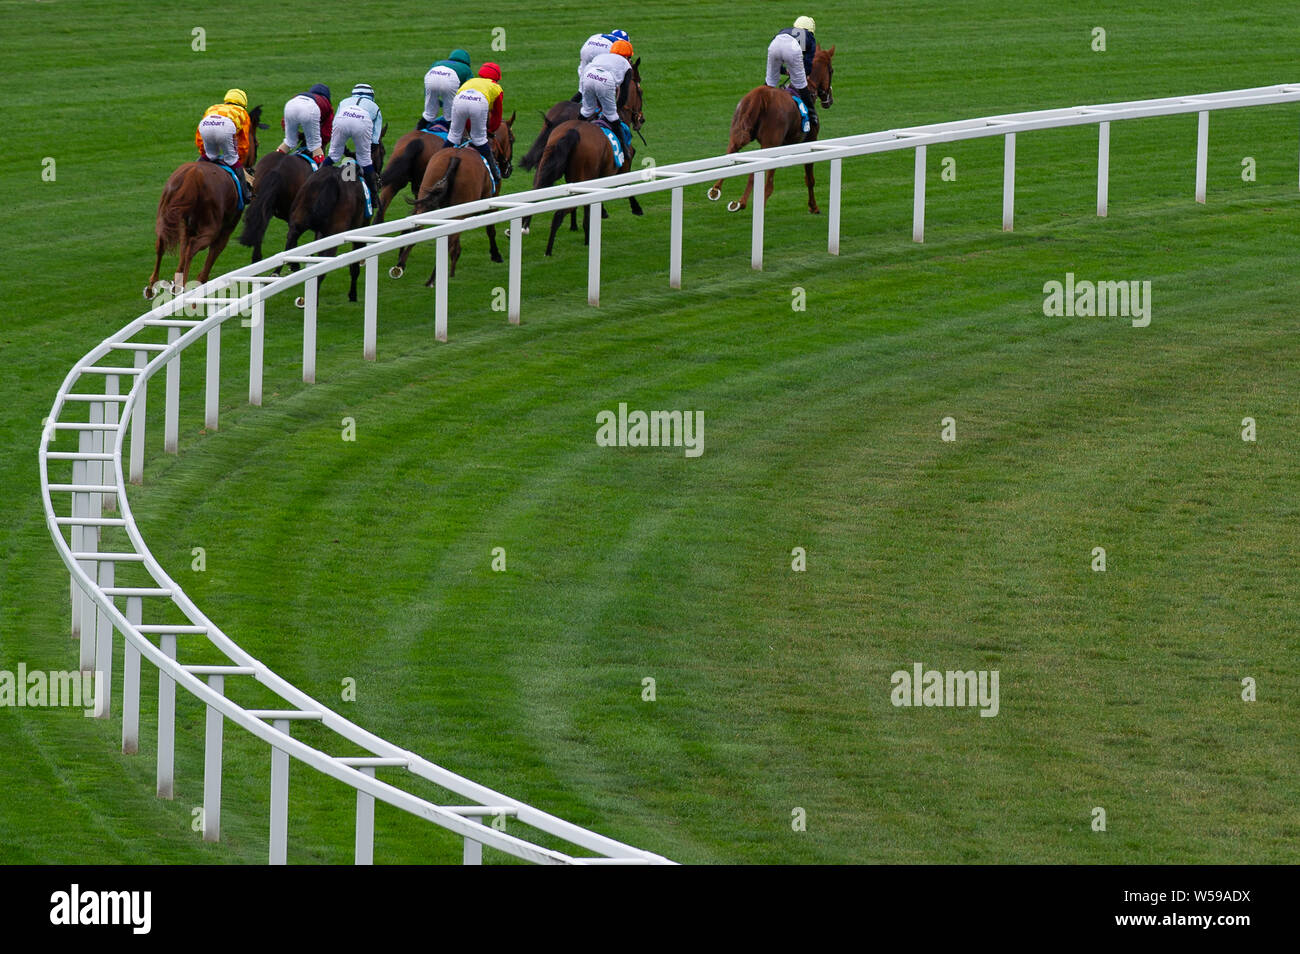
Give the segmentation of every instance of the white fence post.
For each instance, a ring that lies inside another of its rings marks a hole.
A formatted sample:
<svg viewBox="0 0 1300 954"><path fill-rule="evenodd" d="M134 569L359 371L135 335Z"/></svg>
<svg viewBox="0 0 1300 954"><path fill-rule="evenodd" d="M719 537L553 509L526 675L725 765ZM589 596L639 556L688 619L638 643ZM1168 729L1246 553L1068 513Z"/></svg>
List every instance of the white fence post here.
<svg viewBox="0 0 1300 954"><path fill-rule="evenodd" d="M105 401L104 410L104 423L115 425L119 422L119 406L116 401ZM115 374L105 376L105 395L119 395L119 376ZM117 508L116 493L106 493L103 498L102 509L106 512L115 512ZM109 432L99 432L100 436L99 441L101 452L111 452L113 439ZM107 475L112 469L108 462L102 462L102 475ZM112 482L105 476L105 483Z"/></svg>
<svg viewBox="0 0 1300 954"><path fill-rule="evenodd" d="M220 829L222 766L223 716L214 706L208 705L206 714L204 789L203 822L203 840L211 842L219 841ZM208 685L215 693L224 694L224 677L220 674L211 674L208 678Z"/></svg>
<svg viewBox="0 0 1300 954"><path fill-rule="evenodd" d="M269 840L269 864L274 865L285 865L287 861L287 834L289 767L290 758L288 752L272 745L271 756L271 778ZM290 735L290 719L278 719L273 721L274 728L288 736Z"/></svg>
<svg viewBox="0 0 1300 954"><path fill-rule="evenodd" d="M920 145L915 148L914 174L913 242L921 244L924 240L926 169L926 146Z"/></svg>
<svg viewBox="0 0 1300 954"><path fill-rule="evenodd" d="M302 351L303 383L315 384L316 365L317 304L318 300L319 278L313 277L304 283L304 325Z"/></svg>
<svg viewBox="0 0 1300 954"><path fill-rule="evenodd" d="M374 811L374 797L358 788L356 794L355 865L373 865ZM370 766L361 766L358 771L371 777L375 777L375 768Z"/></svg>
<svg viewBox="0 0 1300 954"><path fill-rule="evenodd" d="M132 642L124 637L123 703L122 746L122 754L135 754L139 747L140 679L141 665L141 657L139 651ZM126 614L128 622L137 627L142 621L142 598L138 596L128 596L126 606Z"/></svg>
<svg viewBox="0 0 1300 954"><path fill-rule="evenodd" d="M1105 218L1108 214L1109 147L1110 135L1110 122L1100 122L1099 128L1098 166L1097 185L1097 215Z"/></svg>
<svg viewBox="0 0 1300 954"><path fill-rule="evenodd" d="M73 639L80 639L82 630L81 614L83 601L81 589L75 575L70 574L71 631ZM87 495L74 491L71 495L70 508L72 517L84 517L87 503L83 498ZM85 460L74 460L72 466L72 479L74 484L83 485L88 483L86 477L87 469ZM73 552L80 552L86 549L82 543L83 535L81 526L75 523L70 526L70 545ZM78 452L85 452L89 445L90 434L86 430L78 433Z"/></svg>
<svg viewBox="0 0 1300 954"><path fill-rule="evenodd" d="M1208 151L1208 135L1209 115L1208 111L1201 111L1198 115L1198 129L1195 200L1203 205L1206 201L1206 190Z"/></svg>
<svg viewBox="0 0 1300 954"><path fill-rule="evenodd" d="M263 393L264 331L265 301L260 298L253 303L250 327L250 361L249 404L255 406L261 406Z"/></svg>
<svg viewBox="0 0 1300 954"><path fill-rule="evenodd" d="M180 356L178 351L166 364L165 401L165 424L164 447L165 452L174 454L178 453L178 427L180 384ZM180 333L179 328L172 326L168 328L168 345L174 344L178 340Z"/></svg>
<svg viewBox="0 0 1300 954"><path fill-rule="evenodd" d="M755 270L762 270L763 264L764 228L765 204L765 192L764 171L753 172L753 184L751 196L752 205L751 268Z"/></svg>
<svg viewBox="0 0 1300 954"><path fill-rule="evenodd" d="M830 161L829 190L829 206L828 215L829 221L828 244L828 252L832 255L840 255L841 192L842 188L842 159L835 158Z"/></svg>
<svg viewBox="0 0 1300 954"><path fill-rule="evenodd" d="M133 412L131 425L130 470L129 482L137 485L142 483L146 422L146 405L148 382L142 379L142 375L136 375L139 391ZM147 366L148 360L147 351L137 350L135 354L134 367L142 370Z"/></svg>
<svg viewBox="0 0 1300 954"><path fill-rule="evenodd" d="M208 332L206 338L205 406L205 428L210 431L218 430L219 406L221 331L221 324L213 326Z"/></svg>
<svg viewBox="0 0 1300 954"><path fill-rule="evenodd" d="M172 799L174 795L175 686L174 680L159 668L159 695L157 724L158 740L157 763L157 794L159 798ZM165 633L160 636L159 647L162 653L175 661L177 653L177 636Z"/></svg>
<svg viewBox="0 0 1300 954"><path fill-rule="evenodd" d="M509 252L508 281L508 320L510 324L519 325L521 318L521 271L523 234L522 233L522 218L511 219L508 229Z"/></svg>
<svg viewBox="0 0 1300 954"><path fill-rule="evenodd" d="M681 285L683 234L683 188L678 187L671 190L670 237L670 266L669 283L671 288L680 289Z"/></svg>
<svg viewBox="0 0 1300 954"><path fill-rule="evenodd" d="M369 361L376 361L377 347L377 301L379 266L379 259L377 255L365 258L364 314L363 325L363 359Z"/></svg>
<svg viewBox="0 0 1300 954"><path fill-rule="evenodd" d="M449 236L443 235L436 240L435 316L435 337L437 341L443 342L447 341L448 307Z"/></svg>
<svg viewBox="0 0 1300 954"><path fill-rule="evenodd" d="M109 719L111 707L111 695L113 656L113 640L114 626L108 612L96 604L98 620L96 632L95 683L95 711L97 718ZM114 585L115 565L112 560L100 561L98 582L101 588L109 588Z"/></svg>
<svg viewBox="0 0 1300 954"><path fill-rule="evenodd" d="M463 865L482 865L482 843L467 835L464 837L463 854ZM466 820L482 824L481 819L471 816L466 816Z"/></svg>
<svg viewBox="0 0 1300 954"><path fill-rule="evenodd" d="M589 306L599 306L600 290L602 206L598 201L589 205L589 224L588 281L587 296Z"/></svg>
<svg viewBox="0 0 1300 954"><path fill-rule="evenodd" d="M1004 167L1002 225L1004 231L1013 231L1014 207L1016 134L1010 133L1005 136L1004 151Z"/></svg>

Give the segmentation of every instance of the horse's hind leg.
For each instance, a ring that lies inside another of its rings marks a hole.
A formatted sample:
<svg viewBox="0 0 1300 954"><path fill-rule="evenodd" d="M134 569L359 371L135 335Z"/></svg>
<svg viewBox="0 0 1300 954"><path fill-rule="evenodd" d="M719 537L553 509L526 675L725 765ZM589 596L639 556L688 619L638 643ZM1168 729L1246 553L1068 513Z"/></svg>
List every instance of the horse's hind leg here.
<svg viewBox="0 0 1300 954"><path fill-rule="evenodd" d="M147 301L156 296L155 285L158 281L162 258L164 253L164 242L162 238L156 238L156 260L154 269L144 291L144 296Z"/></svg>
<svg viewBox="0 0 1300 954"><path fill-rule="evenodd" d="M561 209L554 214L551 226L545 256L551 256L556 235L560 225L565 215L565 210Z"/></svg>
<svg viewBox="0 0 1300 954"><path fill-rule="evenodd" d="M636 197L632 195L629 199L632 214L638 216L643 215L643 210Z"/></svg>
<svg viewBox="0 0 1300 954"><path fill-rule="evenodd" d="M577 231L578 227L576 213L576 206L570 210L570 231Z"/></svg>
<svg viewBox="0 0 1300 954"><path fill-rule="evenodd" d="M360 270L360 266L359 262L354 262L349 266L350 278L350 286L348 298L350 302L357 302L357 287ZM357 243L353 243L352 247L354 251L361 246Z"/></svg>
<svg viewBox="0 0 1300 954"><path fill-rule="evenodd" d="M233 225L230 229L223 229L210 246L198 279L200 285L208 280L210 272L217 258L225 247L234 229Z"/></svg>
<svg viewBox="0 0 1300 954"><path fill-rule="evenodd" d="M496 239L496 230L494 225L488 225L486 228L487 236L489 241L491 261L498 263L502 262L503 258L499 250Z"/></svg>
<svg viewBox="0 0 1300 954"><path fill-rule="evenodd" d="M764 192L765 200L770 199L774 188L774 170L768 170L765 177L765 185Z"/></svg>
<svg viewBox="0 0 1300 954"><path fill-rule="evenodd" d="M459 233L451 236L449 242L449 279L454 277L457 263L461 254L461 237ZM497 261L501 261L498 253Z"/></svg>
<svg viewBox="0 0 1300 954"><path fill-rule="evenodd" d="M805 178L808 191L809 209L812 214L819 214L820 210L816 201L814 191L814 173L813 164L810 163L805 166Z"/></svg>

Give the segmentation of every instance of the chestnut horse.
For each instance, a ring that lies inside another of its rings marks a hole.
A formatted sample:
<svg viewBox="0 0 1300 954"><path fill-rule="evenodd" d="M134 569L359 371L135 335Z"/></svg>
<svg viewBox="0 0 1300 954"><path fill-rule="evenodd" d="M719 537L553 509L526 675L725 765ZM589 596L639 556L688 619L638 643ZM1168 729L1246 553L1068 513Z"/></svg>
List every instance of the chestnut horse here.
<svg viewBox="0 0 1300 954"><path fill-rule="evenodd" d="M205 249L209 250L197 281L206 282L216 259L224 248L238 223L241 213L236 185L230 171L216 162L201 160L184 163L168 179L159 202L156 218L155 268L144 290L144 297L151 300L167 283L158 283L163 254L178 246L178 264L171 290L176 295L183 293L193 256ZM249 166L256 163L258 145L256 131L267 126L260 123L261 105L251 110Z"/></svg>
<svg viewBox="0 0 1300 954"><path fill-rule="evenodd" d="M342 164L323 166L311 175L297 194L289 215L285 252L295 248L301 235L307 231L314 231L316 240L367 224L372 216L367 214L365 188L360 168L346 160ZM381 141L371 145L372 161L377 173L382 171L385 151ZM350 266L349 301L357 301L356 287L360 269L358 262ZM323 253L331 256L336 255L339 245ZM372 215L376 210L378 197L372 196ZM299 263L290 263L290 271L298 271ZM358 243L353 243L354 250L362 246Z"/></svg>
<svg viewBox="0 0 1300 954"><path fill-rule="evenodd" d="M300 152L282 153L277 150L262 158L257 164L255 173L256 193L254 200L249 204L244 217L244 227L239 238L240 244L254 248L251 261L256 262L262 259L262 244L270 219L274 216L287 222L296 195L314 170L311 162Z"/></svg>
<svg viewBox="0 0 1300 954"><path fill-rule="evenodd" d="M412 215L491 197L494 193L494 182L480 154L471 146L466 144L460 147L437 150L426 167L416 200L409 200L413 206ZM491 136L491 147L504 180L511 175L514 138L512 126L516 116L513 112L511 117L499 125ZM448 277L453 277L461 251L460 233L450 236L448 241L449 261ZM412 245L402 247L397 265L390 269L390 276L397 279L403 274ZM498 262L504 261L497 246L495 225L487 225L491 261ZM432 288L436 277L436 267L425 284Z"/></svg>
<svg viewBox="0 0 1300 954"><path fill-rule="evenodd" d="M445 138L426 131L414 130L401 136L393 148L392 157L381 179L381 194L375 222L382 222L387 209L393 198L405 186L409 184L413 196L417 196L427 166L434 153L446 146Z"/></svg>
<svg viewBox="0 0 1300 954"><path fill-rule="evenodd" d="M539 163L551 134L555 128L569 121L581 119L581 107L579 102L569 99L557 103L543 115L543 127L530 148L521 161L521 165L525 170L534 171ZM634 85L625 79L619 90L616 105L621 117L638 133L645 122L641 104L633 111L626 107ZM633 66L636 72L635 88L639 99L640 94L639 57ZM570 231L576 231L576 208L570 210L571 222ZM631 202L634 214L640 214L638 203L632 197ZM608 217L608 211L602 207L602 217Z"/></svg>
<svg viewBox="0 0 1300 954"><path fill-rule="evenodd" d="M576 119L564 122L555 127L549 134L535 173L534 188L542 188L552 185L562 177L570 184L611 175L630 169L634 151L629 145L622 167L617 166L613 149L605 135L591 120ZM625 104L619 108L620 117L634 130L639 130L644 122L642 92L637 59L623 81L627 91L620 89L620 99ZM553 216L545 255L551 256L556 233L567 210L559 210ZM590 206L584 206L584 244L588 244L590 231ZM629 198L633 214L642 215L642 209L634 196ZM524 218L523 230L529 229L531 216Z"/></svg>
<svg viewBox="0 0 1300 954"><path fill-rule="evenodd" d="M810 131L803 133L801 114L790 90L759 85L742 98L733 116L727 155L736 152L752 141L756 141L764 148L814 141L818 137L819 123L816 116L810 116ZM833 106L832 80L833 72L832 59L835 49L833 45L828 49L818 49L808 76L808 87L818 97L824 109ZM815 200L813 164L804 165L810 213L821 212ZM746 176L746 186L741 200L730 202L727 207L730 212L745 209L753 188L753 176ZM723 179L719 179L709 190L708 199L716 201L720 198ZM765 199L770 198L773 190L774 170L768 170L765 182Z"/></svg>

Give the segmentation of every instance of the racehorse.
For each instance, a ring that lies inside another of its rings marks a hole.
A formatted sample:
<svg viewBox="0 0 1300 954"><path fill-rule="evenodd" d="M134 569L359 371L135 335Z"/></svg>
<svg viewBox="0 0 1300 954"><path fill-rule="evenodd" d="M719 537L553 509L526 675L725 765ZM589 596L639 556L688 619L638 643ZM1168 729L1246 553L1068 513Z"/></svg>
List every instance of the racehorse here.
<svg viewBox="0 0 1300 954"><path fill-rule="evenodd" d="M481 156L472 146L437 150L426 167L416 200L407 200L413 204L412 215L492 197L494 188L492 176ZM491 146L503 179L511 176L514 138L512 126L516 116L513 112L510 118L498 126L491 138ZM449 277L454 277L456 264L461 252L461 239L459 233L449 236ZM390 277L401 278L413 245L407 245L401 249L398 263L390 269ZM493 263L504 261L497 246L495 225L487 225L486 229ZM436 276L436 267L426 282L426 286L433 286Z"/></svg>
<svg viewBox="0 0 1300 954"><path fill-rule="evenodd" d="M563 176L566 182L574 183L611 175L630 168L634 152L629 145L622 167L616 167L614 151L603 131L590 121L578 119L564 122L552 129L549 134L535 173L534 188L542 188L552 185ZM620 88L620 98L625 103L619 110L620 117L635 130L639 130L644 122L642 93L638 68L640 59L634 62L625 79L626 95ZM547 257L552 254L555 237L566 210L559 210L553 216L546 252ZM589 243L590 225L590 206L584 206L584 244ZM642 209L635 197L629 197L633 214L642 215ZM523 227L527 231L531 219L531 215L524 218Z"/></svg>
<svg viewBox="0 0 1300 954"><path fill-rule="evenodd" d="M532 145L521 161L521 166L526 170L533 171L540 161L552 131L557 127L568 121L581 119L581 103L570 99L557 103L543 115L543 127ZM620 86L616 105L621 115L626 106L633 85L626 82ZM645 120L639 105L633 118L632 128L639 132ZM576 230L576 208L570 210L571 222L570 230ZM634 65L638 68L637 93L640 94L639 79L639 57ZM635 215L637 205L635 197L631 201ZM607 217L608 211L602 207L602 217Z"/></svg>
<svg viewBox="0 0 1300 954"><path fill-rule="evenodd" d="M163 253L178 246L178 264L171 290L178 295L184 291L191 261L203 249L209 250L197 281L206 282L216 259L224 248L238 223L241 213L237 188L231 173L225 166L212 161L200 160L185 163L176 169L168 179L159 202L156 218L155 268L144 290L145 300L152 299L167 283L158 281ZM268 127L260 122L261 105L250 111L250 144L249 165L255 164L258 150L256 129Z"/></svg>
<svg viewBox="0 0 1300 954"><path fill-rule="evenodd" d="M803 133L801 113L790 90L760 85L748 93L740 101L733 116L727 155L736 152L752 141L758 141L761 149L816 140L820 128L816 116L810 116L810 131ZM833 74L832 58L835 51L833 47L817 50L807 80L809 89L817 96L824 109L833 106L832 78ZM813 164L804 165L810 213L820 213L815 197ZM745 208L753 188L753 176L747 176L742 200L729 202L727 209L734 212ZM723 179L719 179L708 191L708 199L715 201L720 199ZM773 190L774 170L768 170L765 182L765 199L770 198Z"/></svg>
<svg viewBox="0 0 1300 954"><path fill-rule="evenodd" d="M381 194L376 222L382 222L387 209L393 198L405 186L409 184L413 195L417 197L425 169L434 153L446 145L444 137L420 130L414 130L401 136L392 150L393 158L381 177Z"/></svg>
<svg viewBox="0 0 1300 954"><path fill-rule="evenodd" d="M314 170L311 162L301 153L283 153L276 150L264 157L258 162L255 173L256 193L254 200L249 204L244 217L244 227L239 238L240 244L253 248L252 262L262 260L262 242L271 216L287 221L296 195Z"/></svg>
<svg viewBox="0 0 1300 954"><path fill-rule="evenodd" d="M371 216L367 214L365 188L360 170L356 165L346 164L323 166L309 177L295 198L289 217L285 251L295 248L300 237L306 231L314 231L316 240L367 224ZM382 171L385 154L382 138L386 125L377 141L371 145L372 162L377 173ZM356 289L360 266L354 262L349 268L350 278L349 301L357 301ZM331 256L336 255L338 250L337 245L323 253ZM372 214L379 199L372 195ZM300 263L290 263L290 271L296 271ZM353 243L354 250L360 247L360 243ZM301 295L296 303L302 305Z"/></svg>

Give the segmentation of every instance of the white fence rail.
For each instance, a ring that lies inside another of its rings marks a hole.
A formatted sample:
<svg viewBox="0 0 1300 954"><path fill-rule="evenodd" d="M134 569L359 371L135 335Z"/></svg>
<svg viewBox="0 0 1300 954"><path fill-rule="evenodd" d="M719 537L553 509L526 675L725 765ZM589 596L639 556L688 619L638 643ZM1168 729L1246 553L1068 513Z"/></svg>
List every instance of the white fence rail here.
<svg viewBox="0 0 1300 954"><path fill-rule="evenodd" d="M1282 85L1203 95L1020 113L888 131L704 159L461 205L332 236L225 274L184 295L158 305L91 350L66 376L44 425L39 454L43 505L52 538L71 575L72 631L80 640L80 667L98 672L95 703L102 719L112 715L114 633L123 633L122 722L123 753L138 752L142 656L158 669L157 789L160 797L173 797L177 685L206 705L203 838L219 839L223 727L228 719L271 747L269 861L286 862L290 758L298 760L356 790L356 862L371 863L376 798L463 836L465 863L479 863L483 844L523 859L547 863L666 863L667 859L599 835L484 787L367 732L289 684L240 647L200 610L150 554L131 514L125 485L142 481L148 382L165 369L164 451L178 452L180 356L191 344L206 341L205 426L217 429L222 324L239 315L250 332L249 402L262 404L264 303L274 296L303 285L303 381L315 380L317 284L324 273L364 262L363 356L376 359L379 256L411 244L436 241L439 265L446 262L448 236L492 224L510 224L508 321L519 323L521 307L522 218L583 206L591 206L588 301L599 304L602 202L671 190L669 284L676 289L682 282L684 189L720 178L754 175L751 265L763 267L763 175L773 169L825 161L830 162L828 251L839 254L842 161L903 148L915 150L914 241L924 240L926 149L941 142L1005 136L1002 228L1013 228L1016 136L1024 132L1093 124L1099 128L1097 215L1108 214L1109 123L1126 119L1198 113L1195 201L1205 202L1210 111L1300 101L1300 85ZM225 695L225 680L254 679L285 702L283 710L248 710ZM365 756L336 756L292 737L292 725L302 719L320 723ZM484 821L507 818L566 841L590 856L548 849ZM437 805L400 787L401 771L441 786L472 804ZM181 645L203 638L228 659L217 666L185 664ZM435 336L446 340L448 314L447 269L439 267L435 288ZM151 581L148 585L115 586L116 567L139 563ZM168 606L178 609L186 624L154 623ZM63 431L77 434L76 450L54 445ZM103 550L109 532L126 540L125 550ZM271 271L293 261L303 269L277 277ZM330 251L354 241L363 247L332 256ZM66 479L52 479L51 468L71 469ZM398 776L392 783L376 777L380 769ZM123 453L129 439L129 472L123 470ZM167 343L150 340L165 330Z"/></svg>

